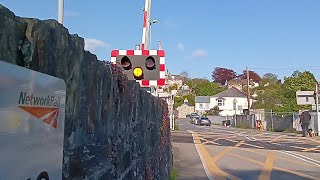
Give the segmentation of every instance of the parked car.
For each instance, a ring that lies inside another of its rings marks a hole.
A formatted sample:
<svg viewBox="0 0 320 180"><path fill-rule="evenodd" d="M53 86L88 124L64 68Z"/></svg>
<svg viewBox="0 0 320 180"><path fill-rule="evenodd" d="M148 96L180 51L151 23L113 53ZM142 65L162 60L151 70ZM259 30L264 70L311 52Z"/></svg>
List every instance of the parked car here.
<svg viewBox="0 0 320 180"><path fill-rule="evenodd" d="M200 120L200 124L198 125L202 125L211 126L211 120L210 122L209 118L205 117L201 117Z"/></svg>
<svg viewBox="0 0 320 180"><path fill-rule="evenodd" d="M189 117L190 118L199 118L201 116L196 113L191 113Z"/></svg>

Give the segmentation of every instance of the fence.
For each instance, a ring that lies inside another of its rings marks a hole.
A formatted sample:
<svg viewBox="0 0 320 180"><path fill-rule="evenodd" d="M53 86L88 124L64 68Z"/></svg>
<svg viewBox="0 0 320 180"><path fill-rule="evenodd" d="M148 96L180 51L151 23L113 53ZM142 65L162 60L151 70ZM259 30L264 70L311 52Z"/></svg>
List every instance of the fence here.
<svg viewBox="0 0 320 180"><path fill-rule="evenodd" d="M257 120L261 120L263 124L265 130L270 131L275 131L279 132L286 131L291 132L298 131L302 131L301 125L299 123L299 113L297 112L287 112L279 113L269 112L265 112L260 114L258 113L249 115L237 115L235 119L234 116L231 121L231 126L234 126L244 128L255 128L256 126L256 122ZM310 126L313 130L317 131L317 127L316 114L315 112L310 112L311 116L311 122Z"/></svg>

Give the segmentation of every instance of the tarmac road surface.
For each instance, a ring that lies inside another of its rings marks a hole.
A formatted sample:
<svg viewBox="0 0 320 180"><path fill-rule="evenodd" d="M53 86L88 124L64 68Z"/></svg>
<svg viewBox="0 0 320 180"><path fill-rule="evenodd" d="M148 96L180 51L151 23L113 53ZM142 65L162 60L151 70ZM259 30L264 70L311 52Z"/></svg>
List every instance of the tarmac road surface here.
<svg viewBox="0 0 320 180"><path fill-rule="evenodd" d="M172 131L172 143L174 155L174 167L177 171L178 176L177 179L185 180L226 179L236 180L240 179L249 180L288 180L300 180L309 179L320 180L320 141L319 137L307 138L294 134L262 132L254 130L249 130L233 128L227 128L220 126L201 126L190 124L187 119L178 119L179 131Z"/></svg>

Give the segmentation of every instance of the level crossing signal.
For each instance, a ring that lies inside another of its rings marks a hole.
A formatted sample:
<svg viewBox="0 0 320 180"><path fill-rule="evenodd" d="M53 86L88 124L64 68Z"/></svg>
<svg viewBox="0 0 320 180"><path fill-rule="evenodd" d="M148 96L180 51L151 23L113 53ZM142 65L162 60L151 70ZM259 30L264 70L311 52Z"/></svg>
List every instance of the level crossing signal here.
<svg viewBox="0 0 320 180"><path fill-rule="evenodd" d="M129 80L134 80L138 82L142 87L159 86L165 86L165 52L162 50L111 50L111 62L114 64L118 64L123 67Z"/></svg>

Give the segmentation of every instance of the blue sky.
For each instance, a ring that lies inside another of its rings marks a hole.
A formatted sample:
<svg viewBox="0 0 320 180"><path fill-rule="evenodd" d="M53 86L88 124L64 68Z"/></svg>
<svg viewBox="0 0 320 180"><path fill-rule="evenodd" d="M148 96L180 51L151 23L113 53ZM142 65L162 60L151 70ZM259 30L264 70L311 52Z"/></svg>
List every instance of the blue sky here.
<svg viewBox="0 0 320 180"><path fill-rule="evenodd" d="M166 60L169 71L176 74L186 70L191 77L206 77L211 80L211 71L217 66L234 69L237 73L241 73L246 66L262 75L268 72L277 74L280 78L291 75L294 70L310 70L320 80L320 0L225 0L221 1L213 0L190 1L174 0L153 0L151 8L151 19L157 19L161 22L152 26L152 47L157 48L157 41L161 39L166 53ZM65 0L65 12L64 25L69 29L70 33L76 33L87 39L87 48L101 59L109 59L111 49L133 49L135 44L141 43L144 0L97 0L93 1ZM41 19L57 19L57 0L30 0L26 1L16 0L0 0L1 4L7 7L19 16L35 17Z"/></svg>

